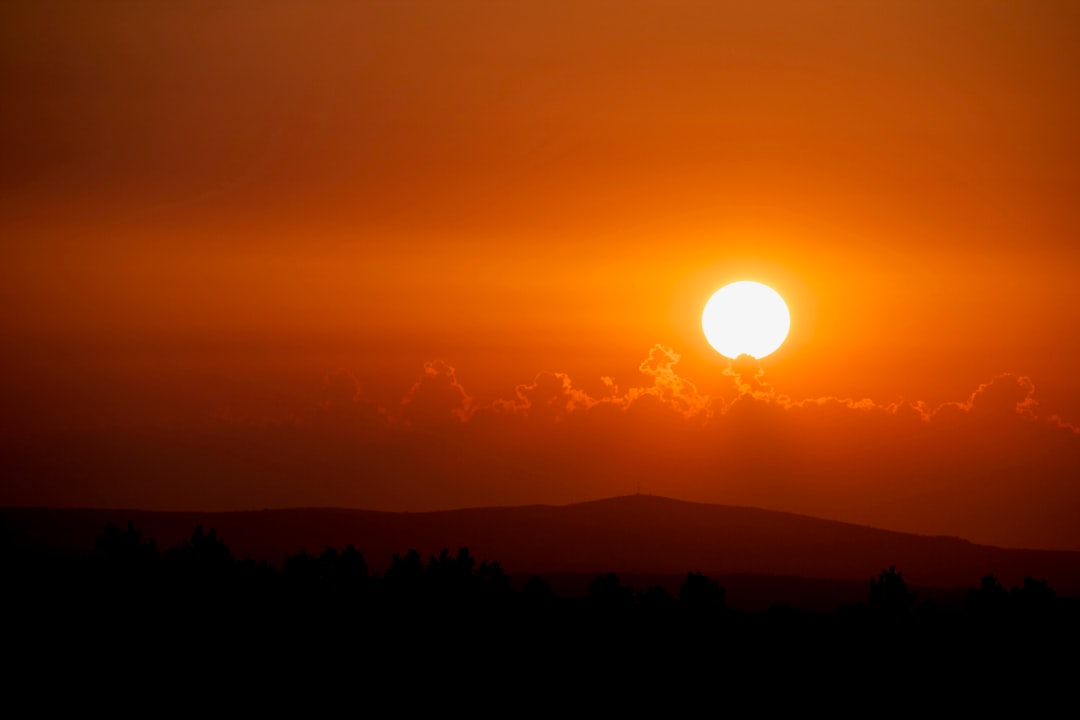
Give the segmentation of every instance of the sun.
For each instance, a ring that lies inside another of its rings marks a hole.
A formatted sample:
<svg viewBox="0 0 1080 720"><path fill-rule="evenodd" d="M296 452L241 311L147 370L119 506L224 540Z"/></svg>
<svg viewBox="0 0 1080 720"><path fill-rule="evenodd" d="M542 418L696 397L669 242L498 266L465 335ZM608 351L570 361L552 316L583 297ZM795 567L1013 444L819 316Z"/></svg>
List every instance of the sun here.
<svg viewBox="0 0 1080 720"><path fill-rule="evenodd" d="M772 353L779 348L787 337L790 327L790 315L787 305L778 293L766 285L751 281L739 281L725 286L712 295L703 310L702 323L705 336L712 347L725 357L732 359L744 354L760 359Z"/></svg>

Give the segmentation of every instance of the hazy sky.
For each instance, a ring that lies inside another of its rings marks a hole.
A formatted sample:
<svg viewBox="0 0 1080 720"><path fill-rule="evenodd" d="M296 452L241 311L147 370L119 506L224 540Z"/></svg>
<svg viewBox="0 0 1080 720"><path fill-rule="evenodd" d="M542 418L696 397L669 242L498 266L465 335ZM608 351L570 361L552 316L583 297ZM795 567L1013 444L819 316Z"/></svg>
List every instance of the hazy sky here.
<svg viewBox="0 0 1080 720"><path fill-rule="evenodd" d="M807 512L825 517L1008 543L1079 549L1080 387L1075 371L1080 352L1080 5L1070 2L291 2L9 2L0 6L0 301L3 503L212 509L317 504L403 509L578 500L635 491ZM737 381L700 333L700 311L714 289L739 278L769 283L789 301L793 332L755 384Z"/></svg>

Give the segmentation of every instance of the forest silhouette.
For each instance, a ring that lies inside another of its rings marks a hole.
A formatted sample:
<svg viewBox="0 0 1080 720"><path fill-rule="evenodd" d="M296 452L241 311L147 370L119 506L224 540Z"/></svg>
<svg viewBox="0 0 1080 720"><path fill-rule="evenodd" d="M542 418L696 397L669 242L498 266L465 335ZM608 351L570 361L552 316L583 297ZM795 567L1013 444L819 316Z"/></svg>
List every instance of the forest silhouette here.
<svg viewBox="0 0 1080 720"><path fill-rule="evenodd" d="M371 678L401 671L502 678L506 681L553 674L628 673L665 681L721 672L730 679L765 672L779 677L810 677L840 671L855 678L871 672L954 672L957 666L984 674L1051 672L1061 649L1080 639L1080 599L1059 597L1046 581L1030 577L1008 590L990 573L968 589L962 609L941 608L908 587L899 569L888 566L868 582L866 600L824 613L779 606L758 613L729 608L721 584L698 570L688 570L676 595L658 586L634 588L613 571L596 573L583 596L558 594L543 576L532 576L517 587L499 561L475 558L467 547L424 556L413 548L395 555L383 573L371 572L362 550L351 546L291 554L281 566L234 555L222 535L198 525L186 541L163 550L132 523L105 526L88 555L58 555L4 546L7 617L13 619L10 649L37 664L91 672L101 662L123 656L150 667L167 666L189 656L226 658L249 672L316 674L350 668Z"/></svg>

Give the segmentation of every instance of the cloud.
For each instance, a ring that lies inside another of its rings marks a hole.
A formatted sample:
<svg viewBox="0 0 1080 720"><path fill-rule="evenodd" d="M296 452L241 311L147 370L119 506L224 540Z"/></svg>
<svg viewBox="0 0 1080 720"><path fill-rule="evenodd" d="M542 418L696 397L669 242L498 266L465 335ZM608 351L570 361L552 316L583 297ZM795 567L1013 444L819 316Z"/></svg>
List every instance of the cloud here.
<svg viewBox="0 0 1080 720"><path fill-rule="evenodd" d="M764 373L757 358L744 354L730 361L728 367L724 369L723 374L733 378L740 394L748 394L766 396L774 395L773 388L763 381Z"/></svg>
<svg viewBox="0 0 1080 720"><path fill-rule="evenodd" d="M1018 415L1027 419L1035 420L1038 403L1035 398L1035 387L1030 378L1006 373L1002 374L979 386L965 402L952 405L975 416L985 417Z"/></svg>
<svg viewBox="0 0 1080 720"><path fill-rule="evenodd" d="M406 425L427 427L460 423L468 420L474 409L474 402L457 379L455 369L441 360L435 360L424 363L422 375L407 392L401 402L400 418Z"/></svg>
<svg viewBox="0 0 1080 720"><path fill-rule="evenodd" d="M542 372L536 376L531 384L516 385L514 398L509 401L497 401L495 405L500 409L522 414L531 420L539 422L560 422L572 413L589 408L602 401L590 397L585 391L574 388L570 378L566 373Z"/></svg>
<svg viewBox="0 0 1080 720"><path fill-rule="evenodd" d="M1080 426L1066 421L1058 415L1053 415L1048 418L1048 421L1058 427L1069 431L1080 436Z"/></svg>
<svg viewBox="0 0 1080 720"><path fill-rule="evenodd" d="M653 381L651 385L630 389L621 400L625 407L629 407L645 399L655 400L659 405L667 407L686 418L705 417L710 411L713 401L707 396L700 393L695 385L675 372L674 368L681 357L671 349L658 344L649 350L648 356L639 366L640 372Z"/></svg>
<svg viewBox="0 0 1080 720"><path fill-rule="evenodd" d="M681 357L671 349L660 345L655 345L638 367L647 384L631 386L623 393L614 379L608 376L601 377L603 392L595 397L575 386L572 379L566 373L545 371L536 375L532 383L515 386L513 398L497 400L485 408L477 407L473 410L515 414L536 423L556 423L591 413L611 414L616 411L623 413L638 414L654 411L671 413L684 419L705 418L718 401L700 393L695 385L678 374L674 368Z"/></svg>

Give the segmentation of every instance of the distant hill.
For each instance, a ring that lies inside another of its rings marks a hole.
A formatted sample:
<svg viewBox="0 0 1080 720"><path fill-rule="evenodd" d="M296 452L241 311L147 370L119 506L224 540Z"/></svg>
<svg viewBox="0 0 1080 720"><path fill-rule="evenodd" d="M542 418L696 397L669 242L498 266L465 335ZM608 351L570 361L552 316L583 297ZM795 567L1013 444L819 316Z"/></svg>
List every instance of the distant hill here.
<svg viewBox="0 0 1080 720"><path fill-rule="evenodd" d="M216 529L237 556L263 559L279 565L288 554L354 544L377 572L387 567L392 555L414 548L427 556L443 548L468 547L477 559L498 560L510 574L573 575L612 571L629 576L669 576L699 570L713 576L764 575L866 582L889 565L896 565L910 585L949 588L973 586L990 571L1007 585L1020 584L1025 575L1047 580L1060 594L1080 596L1080 553L999 548L976 545L958 538L921 536L754 508L693 503L647 495L635 495L563 506L496 507L420 513L399 513L325 508L212 513L131 511L127 510L0 508L0 542L3 546L36 549L54 553L87 553L107 522L125 526L129 520L164 548L183 542L197 524Z"/></svg>

